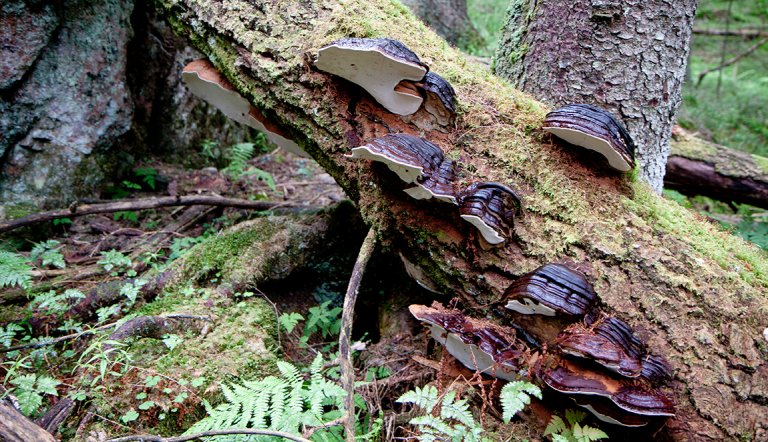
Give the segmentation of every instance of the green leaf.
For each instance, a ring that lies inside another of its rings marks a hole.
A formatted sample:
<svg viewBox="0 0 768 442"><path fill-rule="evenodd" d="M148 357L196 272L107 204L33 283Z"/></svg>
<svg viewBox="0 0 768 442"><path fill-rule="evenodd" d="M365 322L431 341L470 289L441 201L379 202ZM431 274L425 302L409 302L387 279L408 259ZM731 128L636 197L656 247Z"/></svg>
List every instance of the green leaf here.
<svg viewBox="0 0 768 442"><path fill-rule="evenodd" d="M194 378L191 382L192 387L198 388L205 384L205 380L206 381L204 377L196 377L198 378Z"/></svg>
<svg viewBox="0 0 768 442"><path fill-rule="evenodd" d="M599 429L587 426L580 426L578 423L574 424L572 432L577 442L590 442L602 439L606 439L609 437L606 433Z"/></svg>
<svg viewBox="0 0 768 442"><path fill-rule="evenodd" d="M586 412L581 411L572 409L567 409L565 412L565 417L569 424L573 427L578 423L582 422L587 416Z"/></svg>
<svg viewBox="0 0 768 442"><path fill-rule="evenodd" d="M160 382L161 378L160 376L149 376L144 380L144 385L147 387L154 387Z"/></svg>
<svg viewBox="0 0 768 442"><path fill-rule="evenodd" d="M30 286L32 268L29 264L27 259L20 254L0 250L0 288L6 287L19 286L26 289Z"/></svg>
<svg viewBox="0 0 768 442"><path fill-rule="evenodd" d="M37 386L36 390L41 393L58 396L56 388L60 383L59 381L53 378L46 376L40 376L37 380Z"/></svg>
<svg viewBox="0 0 768 442"><path fill-rule="evenodd" d="M152 401L146 401L142 403L137 407L141 410L147 410L155 405L156 404Z"/></svg>
<svg viewBox="0 0 768 442"><path fill-rule="evenodd" d="M567 429L567 425L561 417L553 414L552 418L547 426L544 431L544 435L554 435L562 433L563 431Z"/></svg>
<svg viewBox="0 0 768 442"><path fill-rule="evenodd" d="M132 422L138 419L139 415L140 414L133 409L131 409L123 415L120 419L123 423L127 423Z"/></svg>
<svg viewBox="0 0 768 442"><path fill-rule="evenodd" d="M541 390L538 386L532 384L524 381L516 381L507 384L501 389L500 397L503 413L503 419L505 423L509 422L517 413L524 409L526 405L530 404L530 395L541 399L542 395Z"/></svg>
<svg viewBox="0 0 768 442"><path fill-rule="evenodd" d="M291 333L300 320L301 321L305 319L302 315L296 312L280 314L279 321L281 326L287 333Z"/></svg>

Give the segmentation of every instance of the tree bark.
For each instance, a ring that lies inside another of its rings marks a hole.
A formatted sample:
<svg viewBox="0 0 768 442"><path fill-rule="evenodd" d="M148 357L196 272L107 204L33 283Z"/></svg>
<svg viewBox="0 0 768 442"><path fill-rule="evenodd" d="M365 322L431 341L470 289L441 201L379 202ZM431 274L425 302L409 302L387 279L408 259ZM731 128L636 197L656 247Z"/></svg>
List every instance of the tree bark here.
<svg viewBox="0 0 768 442"><path fill-rule="evenodd" d="M684 79L692 27L697 0L672 1L668 0L641 1L581 0L569 2L554 0L514 0L511 5L495 62L495 72L549 105L558 107L568 103L590 103L609 109L622 118L637 146L636 157L639 161L641 175L657 193L661 192L672 127L675 114L681 101L681 89Z"/></svg>
<svg viewBox="0 0 768 442"><path fill-rule="evenodd" d="M715 440L765 437L768 396L768 346L762 331L768 324L768 268L764 252L720 230L676 204L659 198L644 184L597 167L578 152L553 146L540 129L546 107L487 73L423 28L400 3L387 0L305 2L185 0L160 1L176 31L186 36L213 61L239 91L305 148L337 181L358 206L366 222L376 230L383 246L399 253L421 269L439 290L460 298L465 310L498 319L504 291L513 279L547 262L571 263L583 270L594 284L602 308L628 322L655 352L667 357L675 368L674 393L678 403L677 413L656 436L677 440ZM515 188L523 200L524 213L515 219L514 234L501 248L481 248L476 231L461 219L454 205L410 200L396 176L378 164L346 158L349 149L386 133L407 133L428 138L461 164L456 191L475 181L496 181ZM387 112L358 87L316 69L311 61L319 48L341 37L384 37L399 39L456 88L459 112L455 127L447 133L429 127L430 116L423 109L405 119ZM528 319L514 318L531 333L547 334Z"/></svg>
<svg viewBox="0 0 768 442"><path fill-rule="evenodd" d="M31 441L48 442L55 442L56 440L52 435L34 423L19 412L6 400L0 400L0 441L7 442L27 442Z"/></svg>
<svg viewBox="0 0 768 442"><path fill-rule="evenodd" d="M690 136L683 136L679 139L671 142L672 150L667 162L665 181L665 187L690 196L701 195L713 198L721 201L748 204L768 209L768 158L734 150Z"/></svg>
<svg viewBox="0 0 768 442"><path fill-rule="evenodd" d="M466 0L401 0L406 5L432 29L452 44L462 47L470 47L481 42L481 37L473 25L468 13Z"/></svg>

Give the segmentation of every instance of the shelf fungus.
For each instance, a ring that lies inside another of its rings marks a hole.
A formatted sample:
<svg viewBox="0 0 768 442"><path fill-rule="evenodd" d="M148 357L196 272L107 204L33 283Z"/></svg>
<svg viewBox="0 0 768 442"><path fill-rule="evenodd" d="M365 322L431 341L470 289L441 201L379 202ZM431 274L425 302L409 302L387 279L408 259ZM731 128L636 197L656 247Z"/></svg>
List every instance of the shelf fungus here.
<svg viewBox="0 0 768 442"><path fill-rule="evenodd" d="M597 107L586 104L570 104L555 110L547 114L544 121L543 129L568 142L598 152L604 156L613 168L625 172L631 170L634 166L634 144L624 125L610 113Z"/></svg>
<svg viewBox="0 0 768 442"><path fill-rule="evenodd" d="M425 199L434 198L442 202L456 203L456 197L453 188L453 183L455 179L455 163L445 158L442 150L437 146L424 139L415 136L403 134L392 134L372 140L367 144L352 149L348 157L358 159L366 159L384 163L405 182L417 185L404 191L415 199Z"/></svg>
<svg viewBox="0 0 768 442"><path fill-rule="evenodd" d="M661 356L650 354L644 357L642 363L642 368L641 377L648 381L654 385L661 385L671 380L673 373L672 368L667 360Z"/></svg>
<svg viewBox="0 0 768 442"><path fill-rule="evenodd" d="M498 326L488 322L466 317L458 311L446 309L438 304L433 304L432 308L422 305L410 305L409 310L418 320L429 324L433 338L438 342L444 345L447 351L469 369L478 371L505 380L515 380L519 378L518 372L523 368L529 354L527 347L517 339L513 330Z"/></svg>
<svg viewBox="0 0 768 442"><path fill-rule="evenodd" d="M424 107L427 112L430 113L441 126L448 126L452 125L455 119L455 92L450 83L438 75L432 72L428 72L421 83L416 84L424 91L425 97Z"/></svg>
<svg viewBox="0 0 768 442"><path fill-rule="evenodd" d="M546 385L555 390L570 396L577 395L599 396L609 399L618 411L641 416L667 417L675 415L675 400L665 392L647 382L640 380L624 378L608 373L600 371L583 363L562 358L549 361L549 366L540 370L539 377Z"/></svg>
<svg viewBox="0 0 768 442"><path fill-rule="evenodd" d="M293 141L287 138L285 132L281 130L245 99L235 89L210 61L204 59L200 59L187 64L182 71L182 80L190 91L195 95L218 109L229 118L237 122L256 129L264 133L271 142L285 150L301 156L307 156L303 149Z"/></svg>
<svg viewBox="0 0 768 442"><path fill-rule="evenodd" d="M511 233L515 216L520 215L522 206L519 197L508 187L499 183L485 182L471 184L459 194L460 217L476 227L485 241L492 245L502 244Z"/></svg>
<svg viewBox="0 0 768 442"><path fill-rule="evenodd" d="M402 80L417 82L422 81L429 69L415 54L399 41L385 38L345 38L336 41L320 49L315 65L320 70L339 76L360 86L385 108L394 114L407 115L415 113L421 106L423 99L416 89L408 87L397 87Z"/></svg>
<svg viewBox="0 0 768 442"><path fill-rule="evenodd" d="M514 281L505 292L505 296L508 300L506 308L526 315L535 314L553 316L560 314L574 316L583 316L588 310L596 299L596 295L591 285L586 279L582 273L560 264L546 264Z"/></svg>
<svg viewBox="0 0 768 442"><path fill-rule="evenodd" d="M557 339L558 348L565 354L591 360L614 372L626 377L635 378L640 376L643 371L643 357L645 352L643 344L634 336L629 328L624 322L612 317L604 317L588 327L578 324L570 326L559 335Z"/></svg>

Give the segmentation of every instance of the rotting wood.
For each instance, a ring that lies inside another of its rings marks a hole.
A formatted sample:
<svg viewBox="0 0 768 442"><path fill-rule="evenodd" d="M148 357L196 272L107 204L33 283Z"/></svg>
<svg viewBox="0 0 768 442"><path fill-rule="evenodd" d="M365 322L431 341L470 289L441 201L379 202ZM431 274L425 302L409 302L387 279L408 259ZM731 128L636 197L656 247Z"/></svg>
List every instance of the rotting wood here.
<svg viewBox="0 0 768 442"><path fill-rule="evenodd" d="M28 442L32 441L41 442L55 442L56 440L52 435L23 415L10 404L8 400L0 400L0 441L7 442Z"/></svg>
<svg viewBox="0 0 768 442"><path fill-rule="evenodd" d="M132 211L177 206L189 206L200 205L241 208L255 210L275 210L279 209L288 211L305 210L317 210L315 206L299 206L290 204L264 201L254 201L216 196L194 195L192 196L172 196L142 199L118 201L112 203L73 205L69 208L33 214L0 223L0 233L37 223L63 218L69 218L93 214L110 213L125 211Z"/></svg>
<svg viewBox="0 0 768 442"><path fill-rule="evenodd" d="M217 66L248 100L277 122L331 174L357 204L366 222L374 227L383 246L400 253L429 276L440 291L458 296L465 310L491 312L504 301L502 294L512 279L549 262L571 263L583 270L594 285L603 308L630 324L649 345L668 358L675 369L674 390L679 407L677 417L669 420L659 436L674 440L736 440L747 433L758 439L764 434L767 394L759 390L744 398L744 389L761 381L768 350L761 331L768 325L768 266L763 252L720 230L675 204L657 197L644 185L604 169L599 162L572 149L552 145L540 129L545 107L490 75L422 27L401 5L385 0L358 2L277 2L257 0L230 3L170 0L161 2L175 30L191 39ZM514 240L487 251L478 245L476 234L459 218L455 208L412 200L402 192L402 185L384 168L344 158L351 148L388 133L408 133L429 139L462 165L459 188L473 181L498 181L519 191L525 214L515 221ZM314 69L311 60L318 49L341 37L385 37L398 38L456 88L459 113L455 130L448 133L416 126L415 121L427 121L423 109L405 120L388 113L357 87ZM536 330L534 320L509 317L527 330Z"/></svg>

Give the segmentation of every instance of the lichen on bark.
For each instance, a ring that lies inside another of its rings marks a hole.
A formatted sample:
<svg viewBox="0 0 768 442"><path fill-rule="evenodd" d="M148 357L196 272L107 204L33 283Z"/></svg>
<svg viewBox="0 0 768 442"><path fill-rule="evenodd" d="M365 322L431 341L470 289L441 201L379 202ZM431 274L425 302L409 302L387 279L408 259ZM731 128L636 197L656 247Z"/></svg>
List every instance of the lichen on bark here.
<svg viewBox="0 0 768 442"><path fill-rule="evenodd" d="M768 350L761 334L768 322L768 266L763 252L722 231L672 202L659 198L645 184L605 169L599 159L577 150L552 145L540 128L546 107L471 62L424 27L400 3L381 0L362 2L328 0L310 3L259 1L167 1L162 2L177 31L190 37L246 97L288 131L334 177L357 204L366 222L378 231L384 245L423 269L441 290L459 296L468 310L491 311L503 301L502 293L512 279L547 262L573 263L583 269L594 284L603 307L629 323L658 352L669 358L676 370L674 389L679 406L678 417L669 421L663 431L674 439L736 438L757 430L768 408L761 390L745 397L739 392L759 382ZM496 181L517 189L524 202L524 215L515 219L514 238L502 247L488 250L479 247L476 234L451 206L409 200L398 181L384 167L346 159L343 154L363 141L389 133L407 133L426 137L460 163L459 188L475 181ZM358 87L313 69L312 59L319 48L340 37L391 37L402 41L436 72L451 82L458 94L458 115L456 127L450 133L421 129L385 111ZM725 425L711 410L733 408L735 415ZM737 382L732 375L733 366L740 373ZM713 341L696 336L717 336Z"/></svg>

